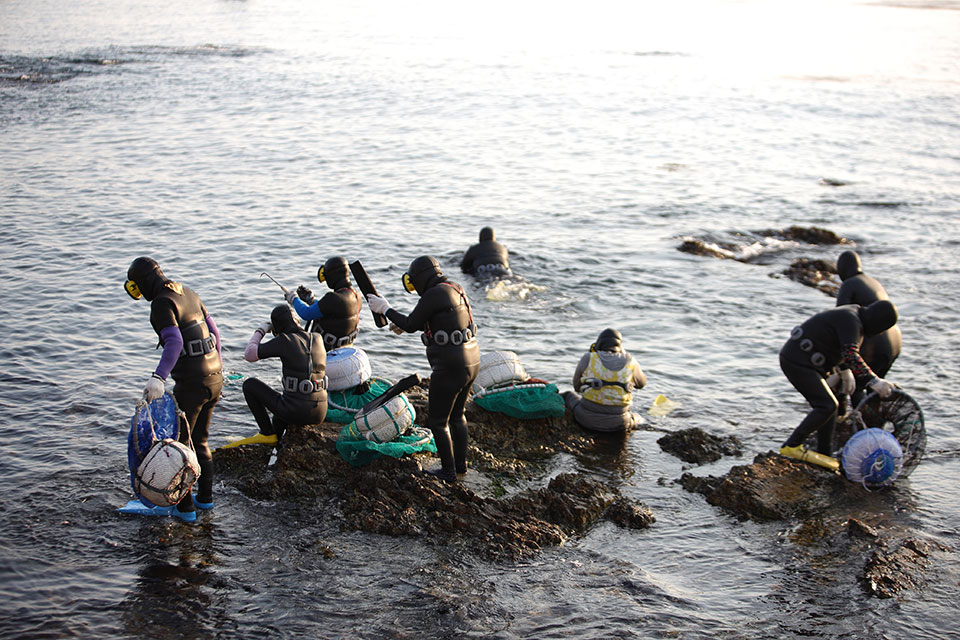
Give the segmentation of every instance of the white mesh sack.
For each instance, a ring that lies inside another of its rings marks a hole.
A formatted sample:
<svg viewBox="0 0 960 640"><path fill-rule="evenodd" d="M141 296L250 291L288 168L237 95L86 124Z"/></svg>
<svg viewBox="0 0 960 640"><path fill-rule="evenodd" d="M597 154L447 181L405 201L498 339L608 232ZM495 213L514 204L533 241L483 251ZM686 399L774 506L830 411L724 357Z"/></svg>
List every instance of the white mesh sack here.
<svg viewBox="0 0 960 640"><path fill-rule="evenodd" d="M478 374L474 384L474 391L481 389L494 387L507 384L526 381L531 377L527 374L516 353L509 351L494 351L482 355Z"/></svg>
<svg viewBox="0 0 960 640"><path fill-rule="evenodd" d="M326 373L328 383L327 390L332 391L340 391L354 387L368 380L372 374L371 366L367 354L361 349L351 346L346 346L327 352Z"/></svg>
<svg viewBox="0 0 960 640"><path fill-rule="evenodd" d="M194 483L200 474L200 468L195 452L187 446L174 440L167 438L154 443L138 467L135 478L135 488L138 494L157 506L174 506L190 492Z"/></svg>

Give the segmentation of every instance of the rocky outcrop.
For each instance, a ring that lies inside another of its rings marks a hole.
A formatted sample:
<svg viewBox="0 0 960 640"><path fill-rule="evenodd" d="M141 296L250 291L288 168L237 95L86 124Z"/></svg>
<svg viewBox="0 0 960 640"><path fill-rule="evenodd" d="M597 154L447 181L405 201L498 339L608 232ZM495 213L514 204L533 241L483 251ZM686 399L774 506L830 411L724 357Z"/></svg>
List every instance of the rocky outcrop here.
<svg viewBox="0 0 960 640"><path fill-rule="evenodd" d="M469 472L463 482L449 485L421 472L421 464L433 460L419 455L397 459L382 457L362 467L351 467L336 452L336 442L343 425L327 423L289 428L274 465L268 466L271 448L263 446L244 446L214 451L218 475L236 484L245 495L262 499L293 500L312 505L347 528L392 536L414 536L433 544L465 544L481 555L493 558L519 558L585 532L593 524L605 518L623 527L646 528L656 521L648 508L621 495L618 489L584 475L568 473L555 476L541 488L527 487L507 497L502 484L536 480L542 482L543 460L562 452L581 456L594 446L593 437L581 429L569 414L559 419L518 420L470 405L467 413L470 426ZM407 392L420 424L427 424L426 386L419 386Z"/></svg>
<svg viewBox="0 0 960 640"><path fill-rule="evenodd" d="M743 456L742 446L739 440L734 436L717 436L710 434L699 428L689 428L670 433L661 437L657 441L662 450L671 454L686 462L701 464L717 461L725 456Z"/></svg>
<svg viewBox="0 0 960 640"><path fill-rule="evenodd" d="M805 554L843 558L833 569L838 573L859 566L858 579L868 593L883 598L893 597L904 591L921 588L925 583L925 573L932 563L932 555L951 551L943 545L895 530L869 524L845 514L845 510L860 503L864 489L825 469L788 459L771 452L757 456L751 465L735 466L723 477L697 477L686 472L677 482L687 490L704 495L708 502L741 519L760 522L783 521L794 523L791 538ZM819 561L819 572L831 571L829 563Z"/></svg>

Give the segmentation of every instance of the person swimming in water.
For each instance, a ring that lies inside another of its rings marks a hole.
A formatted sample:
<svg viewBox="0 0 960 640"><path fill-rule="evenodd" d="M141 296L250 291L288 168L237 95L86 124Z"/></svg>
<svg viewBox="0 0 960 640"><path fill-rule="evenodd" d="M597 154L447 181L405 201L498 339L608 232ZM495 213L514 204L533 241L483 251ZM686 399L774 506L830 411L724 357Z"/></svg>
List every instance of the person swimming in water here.
<svg viewBox="0 0 960 640"><path fill-rule="evenodd" d="M849 250L842 253L837 260L837 270L842 282L837 295L836 305L856 304L865 307L879 300L889 300L889 296L883 286L874 278L864 273L859 255L855 251ZM860 355L876 376L884 378L901 352L902 338L899 326L895 324L890 328L875 335L865 337L860 348ZM855 406L862 395L870 378L862 376L856 379L856 390L851 399Z"/></svg>
<svg viewBox="0 0 960 640"><path fill-rule="evenodd" d="M495 278L512 275L508 259L508 249L496 240L495 232L492 227L483 227L479 234L479 242L469 247L462 257L460 266L462 271L478 277L486 277Z"/></svg>
<svg viewBox="0 0 960 640"><path fill-rule="evenodd" d="M830 456L839 403L828 383L828 373L835 368L839 368L841 378L845 377L847 388L852 388L853 378L868 379L867 387L884 399L893 392L893 385L874 373L860 355L859 349L865 337L874 336L888 329L898 321L897 308L888 300L880 300L866 307L854 304L845 305L817 313L792 330L790 337L781 348L779 357L781 369L791 383L805 398L812 409L782 445L780 454L802 460L805 456L804 442L811 433L817 432L816 452L825 456Z"/></svg>
<svg viewBox="0 0 960 640"><path fill-rule="evenodd" d="M643 388L648 380L639 365L630 353L622 348L622 335L617 329L605 328L598 336L587 353L583 355L578 363L573 376L574 391L567 391L563 395L567 407L571 409L578 424L589 430L604 432L623 432L635 426L638 417L630 411L633 390Z"/></svg>
<svg viewBox="0 0 960 640"><path fill-rule="evenodd" d="M325 348L329 351L352 344L358 335L361 297L349 281L347 260L340 255L328 259L318 270L317 277L319 282L325 283L331 290L318 300L314 299L312 291L303 285L285 295L287 301L302 319L313 322L311 330L321 335Z"/></svg>
<svg viewBox="0 0 960 640"><path fill-rule="evenodd" d="M281 360L283 393L279 393L257 378L251 377L243 381L243 393L249 408L257 423L259 432L253 436L225 445L229 447L245 444L275 444L282 438L288 424L317 424L324 421L327 411L327 399L325 371L326 353L321 335L301 329L288 304L281 304L272 309L270 321L257 328L250 338L243 357L248 363L275 357ZM267 333L273 333L274 338L266 342L261 342ZM268 412L274 413L272 421Z"/></svg>
<svg viewBox="0 0 960 640"><path fill-rule="evenodd" d="M447 482L456 482L459 474L466 473L468 427L465 415L465 405L473 382L479 370L480 355L471 305L462 286L444 277L436 259L430 256L421 256L412 261L403 277L405 291L420 294L420 300L409 314L405 315L392 308L385 298L371 294L366 297L372 312L385 314L391 323L391 329L397 334L419 332L432 370L428 395L428 425L432 432L441 462L441 469L427 472Z"/></svg>
<svg viewBox="0 0 960 640"><path fill-rule="evenodd" d="M196 508L209 509L213 507L213 463L208 441L212 412L221 395L222 384L221 338L216 324L198 295L190 288L166 277L156 261L148 257L138 257L129 266L124 290L134 299L143 298L150 302L150 322L163 348L159 363L143 389L143 396L150 403L165 392L164 382L169 375L175 382L173 393L179 408L185 415L188 429L182 429L178 439L186 445L192 439L201 471L197 484L198 493L195 501L189 492L174 508L173 515L187 522L196 521Z"/></svg>

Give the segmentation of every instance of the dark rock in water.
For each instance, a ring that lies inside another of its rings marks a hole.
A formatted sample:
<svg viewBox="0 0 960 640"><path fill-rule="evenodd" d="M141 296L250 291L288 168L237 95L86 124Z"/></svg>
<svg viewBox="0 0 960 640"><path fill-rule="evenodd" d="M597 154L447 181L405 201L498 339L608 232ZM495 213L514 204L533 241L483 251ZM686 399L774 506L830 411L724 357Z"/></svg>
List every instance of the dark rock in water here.
<svg viewBox="0 0 960 640"><path fill-rule="evenodd" d="M734 254L730 251L723 251L718 248L710 246L701 240L695 239L687 239L682 242L678 249L679 251L696 255L720 258L723 259L734 259Z"/></svg>
<svg viewBox="0 0 960 640"><path fill-rule="evenodd" d="M756 456L752 465L732 467L726 476L719 478L714 477L700 478L688 473L683 474L679 482L686 490L704 495L708 503L722 508L742 519L765 521L807 516L816 512L829 502L832 489L842 481L840 477L821 468L792 460L771 452Z"/></svg>
<svg viewBox="0 0 960 640"><path fill-rule="evenodd" d="M718 460L724 456L741 456L743 452L741 442L735 436L714 436L699 428L691 428L674 432L661 437L657 441L662 450L672 454L686 462L702 464Z"/></svg>
<svg viewBox="0 0 960 640"><path fill-rule="evenodd" d="M336 451L336 442L343 425L327 423L288 428L274 466L268 467L270 447L244 446L214 451L219 476L236 484L245 495L262 499L298 501L350 529L394 536L417 536L432 544L454 543L467 544L479 554L491 558L519 558L583 532L604 517L622 526L642 529L656 521L647 508L622 496L617 489L583 475L566 473L553 478L545 488L523 490L503 499L481 496L464 483L448 484L422 472L420 461L427 456L383 457L359 468L347 464ZM596 442L576 424L569 412L561 419L519 420L471 405L467 413L470 426L469 477L484 477L493 485L505 481L520 481L542 473L540 463L547 457L563 452L579 455L589 451ZM417 412L417 424L427 423L426 383L405 393Z"/></svg>
<svg viewBox="0 0 960 640"><path fill-rule="evenodd" d="M892 549L885 545L877 548L866 563L860 580L866 591L880 598L894 597L905 590L916 589L923 586L923 576L925 571L932 563L931 554L936 551L947 552L948 548L938 543L909 538L894 545Z"/></svg>
<svg viewBox="0 0 960 640"><path fill-rule="evenodd" d="M863 488L821 468L769 453L756 456L752 465L733 467L725 476L700 478L687 473L678 481L686 490L704 495L708 502L742 519L757 521L793 521L788 538L795 546L792 552L793 560L803 567L816 563L819 578L832 581L841 579L855 567L862 567L857 578L868 593L883 598L892 597L904 591L922 588L925 583L925 572L932 564L931 554L951 551L936 542L903 537L902 532L885 528L845 515L851 509L858 509L865 495Z"/></svg>
<svg viewBox="0 0 960 640"><path fill-rule="evenodd" d="M786 229L761 231L760 234L778 238L782 240L803 242L808 244L819 245L834 245L845 244L850 241L829 230L817 227L806 227L792 226Z"/></svg>
<svg viewBox="0 0 960 640"><path fill-rule="evenodd" d="M833 297L837 296L840 284L835 263L820 259L797 258L792 263L792 265L782 273L791 279L811 287L816 288Z"/></svg>

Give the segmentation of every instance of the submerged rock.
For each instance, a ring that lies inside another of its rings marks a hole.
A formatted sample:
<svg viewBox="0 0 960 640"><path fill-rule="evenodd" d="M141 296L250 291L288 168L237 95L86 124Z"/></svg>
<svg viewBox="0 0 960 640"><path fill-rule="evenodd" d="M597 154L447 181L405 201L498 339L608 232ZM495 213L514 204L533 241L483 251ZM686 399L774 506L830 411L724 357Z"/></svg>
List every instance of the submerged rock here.
<svg viewBox="0 0 960 640"><path fill-rule="evenodd" d="M672 454L686 462L701 464L717 461L724 456L741 456L743 452L741 442L734 436L717 436L710 434L699 428L682 429L666 435L656 440L662 450Z"/></svg>
<svg viewBox="0 0 960 640"><path fill-rule="evenodd" d="M268 467L271 448L257 445L215 450L214 455L219 476L235 483L244 494L259 499L292 500L314 505L318 512L340 521L348 529L395 536L417 536L430 543L464 543L484 557L515 559L581 534L603 517L629 529L649 527L656 520L647 508L622 496L616 488L581 474L563 473L551 479L546 487L521 490L508 497L495 489L505 482L517 482L542 475L542 461L561 452L579 455L593 448L595 439L576 424L569 412L559 419L520 420L469 405L467 414L470 427L469 470L465 481L450 485L422 472L421 461L436 462L427 456L381 457L362 467L350 467L336 451L336 442L343 425L328 423L288 428L274 466ZM427 424L426 383L405 393L417 412L417 424ZM482 496L469 487L490 486L489 496Z"/></svg>
<svg viewBox="0 0 960 640"><path fill-rule="evenodd" d="M798 258L791 262L791 266L782 272L791 279L800 283L817 289L833 297L837 296L840 284L835 262L820 259Z"/></svg>
<svg viewBox="0 0 960 640"><path fill-rule="evenodd" d="M704 495L708 502L742 519L760 522L778 521L797 522L791 529L789 539L796 545L795 560L808 565L815 561L819 573L829 579L832 571L837 579L859 565L858 579L868 593L883 598L892 597L906 590L921 588L925 583L925 572L931 565L933 552L950 552L948 548L935 542L921 540L914 535L905 538L901 532L844 515L848 510L857 508L864 498L863 488L827 470L780 456L771 452L757 456L751 465L733 467L724 477L696 477L686 472L678 481L686 490Z"/></svg>

